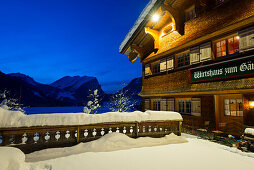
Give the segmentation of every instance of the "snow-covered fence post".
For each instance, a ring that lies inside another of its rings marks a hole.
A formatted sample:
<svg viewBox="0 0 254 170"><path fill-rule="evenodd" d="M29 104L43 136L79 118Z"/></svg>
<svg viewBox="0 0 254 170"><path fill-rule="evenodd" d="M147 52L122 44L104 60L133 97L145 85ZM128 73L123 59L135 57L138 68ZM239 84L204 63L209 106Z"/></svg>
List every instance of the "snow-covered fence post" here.
<svg viewBox="0 0 254 170"><path fill-rule="evenodd" d="M78 125L77 130L77 143L79 143L80 137L80 127Z"/></svg>
<svg viewBox="0 0 254 170"><path fill-rule="evenodd" d="M182 121L179 121L178 132L178 136L181 136L181 131Z"/></svg>

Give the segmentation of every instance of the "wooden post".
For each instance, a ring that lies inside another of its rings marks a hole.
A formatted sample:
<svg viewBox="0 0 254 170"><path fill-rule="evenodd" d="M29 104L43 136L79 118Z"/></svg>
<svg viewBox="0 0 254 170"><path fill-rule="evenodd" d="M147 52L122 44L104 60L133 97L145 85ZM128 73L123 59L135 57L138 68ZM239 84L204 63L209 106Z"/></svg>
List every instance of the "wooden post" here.
<svg viewBox="0 0 254 170"><path fill-rule="evenodd" d="M136 123L136 137L138 137L138 129L139 125L137 121Z"/></svg>
<svg viewBox="0 0 254 170"><path fill-rule="evenodd" d="M79 143L80 139L80 133L79 135L80 127L81 126L78 126L77 131L77 143Z"/></svg>
<svg viewBox="0 0 254 170"><path fill-rule="evenodd" d="M181 135L181 129L182 121L179 121L179 133L178 131L179 135L180 137Z"/></svg>

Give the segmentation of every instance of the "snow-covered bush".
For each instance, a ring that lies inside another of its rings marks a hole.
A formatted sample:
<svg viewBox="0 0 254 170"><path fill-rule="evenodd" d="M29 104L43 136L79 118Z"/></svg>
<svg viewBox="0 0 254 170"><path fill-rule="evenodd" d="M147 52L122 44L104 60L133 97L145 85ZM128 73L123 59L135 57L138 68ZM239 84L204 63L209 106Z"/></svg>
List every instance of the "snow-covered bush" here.
<svg viewBox="0 0 254 170"><path fill-rule="evenodd" d="M17 111L26 112L22 109L22 105L18 103L18 99L12 98L11 99L10 94L9 92L5 90L3 93L0 93L0 107L8 110L13 110Z"/></svg>
<svg viewBox="0 0 254 170"><path fill-rule="evenodd" d="M92 113L90 114L95 114L97 113L97 109L100 107L101 107L99 103L99 98L98 100L99 96L98 93L98 89L97 89L93 91L94 92L90 94L89 97L91 100L92 101L88 101L87 106L85 106L83 110L85 114L86 113L88 114Z"/></svg>

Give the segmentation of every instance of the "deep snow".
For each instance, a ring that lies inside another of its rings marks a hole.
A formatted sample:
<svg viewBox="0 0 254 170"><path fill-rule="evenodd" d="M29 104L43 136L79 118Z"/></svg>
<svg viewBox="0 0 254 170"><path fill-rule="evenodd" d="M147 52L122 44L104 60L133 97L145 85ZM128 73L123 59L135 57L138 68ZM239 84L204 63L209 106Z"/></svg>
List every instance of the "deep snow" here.
<svg viewBox="0 0 254 170"><path fill-rule="evenodd" d="M138 111L132 112L109 112L101 114L94 114L96 115L91 114L79 113L45 114L30 115L26 115L21 112L17 111L11 111L4 109L0 107L0 127L4 128L9 127L20 127L43 126L67 125L84 125L101 123L124 122L137 122L148 121L171 120L182 120L182 116L177 112L159 111L161 112L155 111L150 111L142 112Z"/></svg>
<svg viewBox="0 0 254 170"><path fill-rule="evenodd" d="M137 170L218 170L237 170L241 169L248 170L252 170L254 163L254 153L244 153L239 150L208 141L197 138L189 135L185 135L188 142L182 143L177 142L177 140L183 142L184 138L172 135L162 138L156 139L146 138L132 139L120 133L112 133L114 134L106 135L98 140L88 143L85 151L84 144L72 147L60 153L55 153L61 155L61 157L53 159L37 162L24 162L24 155L17 149L4 147L0 148L1 165L11 165L17 170L98 170L128 170L132 169ZM50 149L46 151L35 152L38 154L25 155L30 159L39 159L39 155L43 159L51 152L55 152L55 149ZM0 170L14 170L5 166L1 166ZM85 152L82 153L74 153L74 151L80 148ZM69 156L62 157L66 151ZM6 157L6 153L10 153L11 156ZM171 144L163 143L166 141ZM148 147L149 145L154 147ZM111 148L108 151L107 148ZM114 151L110 150L113 148Z"/></svg>

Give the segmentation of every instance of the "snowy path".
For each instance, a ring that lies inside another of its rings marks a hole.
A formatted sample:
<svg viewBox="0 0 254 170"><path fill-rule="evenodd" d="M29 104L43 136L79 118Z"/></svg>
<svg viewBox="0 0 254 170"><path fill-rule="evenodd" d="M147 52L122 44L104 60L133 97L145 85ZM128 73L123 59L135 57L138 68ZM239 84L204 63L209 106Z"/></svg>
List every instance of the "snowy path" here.
<svg viewBox="0 0 254 170"><path fill-rule="evenodd" d="M238 153L233 153L237 150L233 148L226 147L218 144L203 140L187 137L188 143L172 144L160 146L147 147L128 149L130 150L122 150L107 152L88 152L80 154L68 156L29 164L36 169L34 170L44 167L47 169L58 170L128 170L132 169L137 170L178 170L237 170L241 169L248 170L252 170L254 165L254 153L247 154L245 153L242 154L250 156L245 156Z"/></svg>

